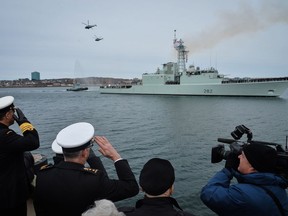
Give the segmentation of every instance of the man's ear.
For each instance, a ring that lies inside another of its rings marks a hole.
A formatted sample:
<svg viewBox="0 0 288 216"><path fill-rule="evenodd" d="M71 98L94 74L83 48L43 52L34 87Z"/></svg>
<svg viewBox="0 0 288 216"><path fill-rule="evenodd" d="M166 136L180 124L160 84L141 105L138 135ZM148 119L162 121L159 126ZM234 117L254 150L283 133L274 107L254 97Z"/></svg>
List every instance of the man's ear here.
<svg viewBox="0 0 288 216"><path fill-rule="evenodd" d="M84 157L88 158L90 149L88 148L86 148L81 151L81 156Z"/></svg>
<svg viewBox="0 0 288 216"><path fill-rule="evenodd" d="M172 184L172 185L168 190L170 197L174 192L174 184Z"/></svg>

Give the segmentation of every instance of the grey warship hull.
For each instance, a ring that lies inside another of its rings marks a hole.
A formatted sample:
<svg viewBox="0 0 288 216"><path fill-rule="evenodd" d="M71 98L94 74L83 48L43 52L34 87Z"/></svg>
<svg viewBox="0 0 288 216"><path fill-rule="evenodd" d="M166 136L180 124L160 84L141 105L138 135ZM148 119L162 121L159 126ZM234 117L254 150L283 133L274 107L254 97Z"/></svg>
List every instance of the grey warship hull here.
<svg viewBox="0 0 288 216"><path fill-rule="evenodd" d="M176 32L174 38L174 47L178 53L178 59L177 63L169 62L164 64L162 69L157 69L155 73L144 73L142 76L142 80L137 80L130 84L121 84L100 86L100 94L137 94L142 95L146 94L153 95L180 95L203 96L237 96L278 97L282 95L288 87L288 77L260 78L227 78L217 72L219 71L212 67L207 69L201 69L191 64L186 70L187 54L188 52L183 44L185 42L176 39Z"/></svg>
<svg viewBox="0 0 288 216"><path fill-rule="evenodd" d="M284 77L282 81L272 81L252 83L248 82L244 83L230 83L220 84L178 85L139 85L112 86L102 86L100 89L100 93L105 94L136 94L143 95L147 94L152 95L175 95L198 96L242 96L265 97L278 97L282 95L288 86L288 77L285 79Z"/></svg>

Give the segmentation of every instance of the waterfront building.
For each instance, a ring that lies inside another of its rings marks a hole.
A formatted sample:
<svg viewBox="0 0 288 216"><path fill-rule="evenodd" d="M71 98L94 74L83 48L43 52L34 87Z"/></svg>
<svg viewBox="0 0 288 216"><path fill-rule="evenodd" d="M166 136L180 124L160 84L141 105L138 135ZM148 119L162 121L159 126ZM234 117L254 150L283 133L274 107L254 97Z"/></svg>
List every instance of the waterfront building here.
<svg viewBox="0 0 288 216"><path fill-rule="evenodd" d="M40 72L35 71L31 73L31 80L34 81L39 81L40 79Z"/></svg>

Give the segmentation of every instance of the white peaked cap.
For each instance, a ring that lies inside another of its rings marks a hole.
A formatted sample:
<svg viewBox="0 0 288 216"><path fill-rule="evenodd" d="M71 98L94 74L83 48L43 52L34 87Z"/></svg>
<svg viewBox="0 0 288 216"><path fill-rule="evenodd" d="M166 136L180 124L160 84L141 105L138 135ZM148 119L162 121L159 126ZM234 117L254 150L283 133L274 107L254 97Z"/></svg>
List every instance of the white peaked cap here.
<svg viewBox="0 0 288 216"><path fill-rule="evenodd" d="M90 141L91 141L94 135L94 128L90 123L82 122L78 122L80 123L75 123L66 127L59 132L56 137L56 142L62 147L64 151L68 151L73 152L81 150L85 148L90 145Z"/></svg>
<svg viewBox="0 0 288 216"><path fill-rule="evenodd" d="M63 151L61 146L59 146L56 140L57 139L55 139L52 144L51 146L54 153L59 154L63 154Z"/></svg>
<svg viewBox="0 0 288 216"><path fill-rule="evenodd" d="M12 96L4 96L6 97L1 97L0 100L0 110L8 107L13 104L14 100L14 97Z"/></svg>

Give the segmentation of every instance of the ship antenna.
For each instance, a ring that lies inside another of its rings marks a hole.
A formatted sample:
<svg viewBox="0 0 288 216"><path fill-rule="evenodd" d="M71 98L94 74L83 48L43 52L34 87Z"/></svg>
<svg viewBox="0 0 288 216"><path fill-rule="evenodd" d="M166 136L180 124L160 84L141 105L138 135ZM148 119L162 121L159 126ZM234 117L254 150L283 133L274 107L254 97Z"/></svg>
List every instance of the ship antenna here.
<svg viewBox="0 0 288 216"><path fill-rule="evenodd" d="M210 69L212 67L211 60L211 49L210 52Z"/></svg>
<svg viewBox="0 0 288 216"><path fill-rule="evenodd" d="M174 41L173 39L174 44L175 44L177 40L176 37L176 30L174 30Z"/></svg>
<svg viewBox="0 0 288 216"><path fill-rule="evenodd" d="M218 69L218 62L217 51L216 54L216 69Z"/></svg>

